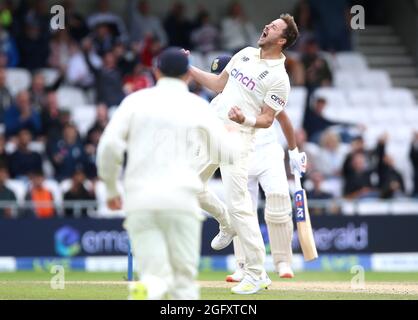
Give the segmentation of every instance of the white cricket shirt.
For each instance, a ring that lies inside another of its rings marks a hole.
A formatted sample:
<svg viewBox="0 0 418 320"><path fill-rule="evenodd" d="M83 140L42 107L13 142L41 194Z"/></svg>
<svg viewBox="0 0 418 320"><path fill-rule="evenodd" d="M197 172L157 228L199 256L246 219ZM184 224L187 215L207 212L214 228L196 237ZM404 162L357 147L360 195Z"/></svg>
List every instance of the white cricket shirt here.
<svg viewBox="0 0 418 320"><path fill-rule="evenodd" d="M247 115L258 116L261 112L261 108L264 103L276 111L276 115L283 110L287 103L290 90L290 84L288 75L285 69L286 56L282 53L280 59L273 59L269 60L260 58L261 49L248 47L235 54L224 70L230 75L227 83L220 97L216 102L219 117L229 124L228 113L233 106L238 106ZM240 125L242 131L250 131L254 129Z"/></svg>
<svg viewBox="0 0 418 320"><path fill-rule="evenodd" d="M164 78L158 81L156 87L135 92L124 99L107 126L101 138L98 149L97 162L99 177L105 182L109 198L115 197L118 193L116 187L116 183L121 171L124 152L127 151L127 164L124 177L124 209L127 213L142 210L169 210L194 211L198 206L196 194L203 187L195 167L195 152L198 146L207 145L210 141L210 147L224 158L236 151L235 142L229 139L223 124L209 107L208 103L203 99L189 92L186 84L180 80L169 78Z"/></svg>

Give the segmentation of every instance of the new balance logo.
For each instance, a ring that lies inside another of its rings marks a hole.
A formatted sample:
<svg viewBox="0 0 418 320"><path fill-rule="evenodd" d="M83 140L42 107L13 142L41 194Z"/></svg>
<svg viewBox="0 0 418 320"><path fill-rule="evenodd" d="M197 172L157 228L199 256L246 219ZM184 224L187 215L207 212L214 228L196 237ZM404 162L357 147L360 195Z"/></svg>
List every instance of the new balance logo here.
<svg viewBox="0 0 418 320"><path fill-rule="evenodd" d="M255 89L256 84L254 80L253 79L246 76L241 72L237 69L233 69L231 72L231 76L236 79L241 83L247 88L252 91L253 90Z"/></svg>

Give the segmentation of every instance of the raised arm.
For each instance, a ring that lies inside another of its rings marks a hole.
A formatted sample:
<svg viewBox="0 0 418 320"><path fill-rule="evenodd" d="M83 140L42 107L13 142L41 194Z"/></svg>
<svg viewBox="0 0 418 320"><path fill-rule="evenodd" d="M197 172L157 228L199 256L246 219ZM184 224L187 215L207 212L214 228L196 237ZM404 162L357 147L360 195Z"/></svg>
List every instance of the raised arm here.
<svg viewBox="0 0 418 320"><path fill-rule="evenodd" d="M218 93L222 92L225 87L229 77L228 73L224 70L221 74L218 75L207 72L204 71L196 67L192 66L190 69L190 73L193 79L200 84L205 87L213 91Z"/></svg>
<svg viewBox="0 0 418 320"><path fill-rule="evenodd" d="M203 86L217 93L222 92L225 87L228 80L229 76L228 72L224 69L219 75L212 73L204 71L194 66L190 66L190 74L193 79L194 80ZM183 50L184 54L190 57L190 50Z"/></svg>

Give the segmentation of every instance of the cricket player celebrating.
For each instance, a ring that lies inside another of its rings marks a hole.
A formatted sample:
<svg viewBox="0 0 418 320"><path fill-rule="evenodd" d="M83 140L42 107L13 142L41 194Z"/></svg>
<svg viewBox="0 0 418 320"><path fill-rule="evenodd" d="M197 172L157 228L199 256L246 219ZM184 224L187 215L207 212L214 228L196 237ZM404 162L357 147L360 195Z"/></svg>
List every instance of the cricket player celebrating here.
<svg viewBox="0 0 418 320"><path fill-rule="evenodd" d="M238 162L233 165L220 165L221 173L226 192L227 210L222 211L224 215L230 215L222 218L216 217L221 224L219 233L212 242L212 247L218 250L223 249L231 243L235 235L239 237L245 258L244 276L241 282L230 290L234 293L241 294L253 294L266 287L272 282L267 276L264 268L265 254L264 244L248 190L248 183L249 163L253 152L256 128L269 128L286 105L290 89L289 79L284 66L285 57L282 51L294 43L298 35L298 30L292 16L286 14L266 25L258 42L260 49L248 47L233 56L223 72L218 75L205 72L195 67L191 67L191 74L195 81L218 93L222 92L216 102L218 106L218 115L230 129L238 132L245 147ZM284 200L278 197L274 197L269 201L270 205L267 210L279 220L291 220ZM303 156L295 148L290 155L294 162L301 163ZM214 172L213 168L208 168L209 175ZM200 200L204 194L200 193Z"/></svg>
<svg viewBox="0 0 418 320"><path fill-rule="evenodd" d="M97 159L99 176L106 184L109 208L114 210L122 208L122 200L116 186L116 182L121 170L125 150L128 155L124 181L125 193L123 206L127 215L124 225L128 232L141 282L131 285L131 298L152 299L170 298L175 299L199 299L199 291L195 279L199 262L201 230L201 216L196 192L202 190L202 183L193 165L193 150L199 145L210 142L210 149L220 155L220 159L234 159L229 155L233 154L232 142L228 143L228 134L222 123L210 109L206 101L189 92L186 83L189 67L188 58L177 48L171 48L163 52L159 58L157 74L158 82L156 87L139 91L125 98L107 126L99 144ZM198 141L198 137L206 137L207 140Z"/></svg>
<svg viewBox="0 0 418 320"><path fill-rule="evenodd" d="M252 200L254 212L257 216L259 183L266 195L266 201L265 218L269 235L269 240L275 268L281 278L293 278L294 276L291 266L292 250L291 245L293 233L292 209L284 163L284 151L278 140L276 127L280 124L282 132L283 132L287 141L289 150L294 153L296 148L295 136L293 127L284 109L277 116L272 126L267 129L258 130L256 134L255 151L250 162L248 187ZM231 282L241 282L244 276L245 257L240 243L238 237L234 237L234 253L236 258L237 268L235 272L231 275L227 276L226 281ZM211 72L217 74L221 73L230 60L231 56L219 56L213 62L211 66ZM292 173L296 169L303 174L306 170L306 155L304 164L290 158L290 166ZM280 199L282 203L282 208L285 212L280 215L271 212L272 202L276 199ZM219 98L217 96L211 104L216 108L216 102Z"/></svg>

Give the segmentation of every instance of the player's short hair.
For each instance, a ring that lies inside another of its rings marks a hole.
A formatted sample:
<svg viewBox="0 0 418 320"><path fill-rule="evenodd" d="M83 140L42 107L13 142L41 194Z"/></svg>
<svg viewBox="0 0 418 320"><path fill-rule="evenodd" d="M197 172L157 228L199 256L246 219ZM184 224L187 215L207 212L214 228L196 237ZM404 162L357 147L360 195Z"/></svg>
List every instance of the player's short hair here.
<svg viewBox="0 0 418 320"><path fill-rule="evenodd" d="M296 41L299 35L299 31L296 23L293 16L289 14L285 13L287 14L281 14L280 17L286 24L287 28L283 30L282 35L283 38L287 40L285 44L283 45L283 49L286 49L292 46Z"/></svg>

